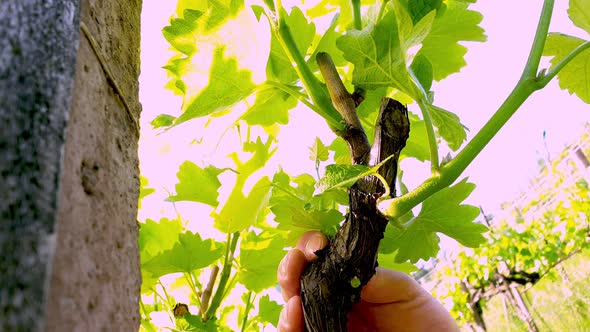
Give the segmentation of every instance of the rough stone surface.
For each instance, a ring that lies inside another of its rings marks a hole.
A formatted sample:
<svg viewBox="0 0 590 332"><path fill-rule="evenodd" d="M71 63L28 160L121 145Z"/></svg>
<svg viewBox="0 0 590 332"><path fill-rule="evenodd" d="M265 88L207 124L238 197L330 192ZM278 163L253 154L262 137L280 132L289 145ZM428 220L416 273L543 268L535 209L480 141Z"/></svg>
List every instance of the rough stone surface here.
<svg viewBox="0 0 590 332"><path fill-rule="evenodd" d="M32 331L42 329L44 324L44 304L47 277L55 247L54 230L57 218L58 192L65 130L70 104L75 61L78 48L79 0L1 0L0 5L0 272L0 331Z"/></svg>
<svg viewBox="0 0 590 332"><path fill-rule="evenodd" d="M141 281L137 238L138 226L136 222L137 200L139 192L139 177L137 147L139 134L136 127L141 109L138 100L140 15L141 1L82 0L81 19L90 36L81 33L72 104L71 117L67 133L64 166L64 175L61 185L57 239L59 245L56 250L49 291L47 331L137 331L140 323L138 309L140 286ZM100 56L104 59L112 78L107 74L100 62ZM93 50L91 39L99 49Z"/></svg>

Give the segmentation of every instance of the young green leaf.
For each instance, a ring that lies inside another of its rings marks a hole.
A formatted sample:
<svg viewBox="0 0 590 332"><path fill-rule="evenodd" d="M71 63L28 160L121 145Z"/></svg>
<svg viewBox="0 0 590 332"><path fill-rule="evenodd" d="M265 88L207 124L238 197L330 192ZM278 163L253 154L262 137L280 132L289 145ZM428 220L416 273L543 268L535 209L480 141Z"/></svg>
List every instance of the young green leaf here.
<svg viewBox="0 0 590 332"><path fill-rule="evenodd" d="M242 193L243 183L236 184L229 197L222 209L218 214L214 214L215 220L214 224L217 229L225 233L231 233L244 230L250 226L255 224L260 221L266 216L271 187L271 183L268 177L263 177L256 183L247 196Z"/></svg>
<svg viewBox="0 0 590 332"><path fill-rule="evenodd" d="M262 140L259 136L255 142L245 142L243 145L243 151L253 153L253 156L249 160L244 163L239 158L237 152L234 152L228 155L236 164L237 171L240 176L247 177L254 173L256 171L263 167L276 151L276 148L271 148L274 141L273 137L269 137L266 142L262 142Z"/></svg>
<svg viewBox="0 0 590 332"><path fill-rule="evenodd" d="M349 165L333 164L327 166L325 175L321 178L317 184L317 191L322 192L344 187L344 188L348 188L355 184L360 179L369 175L376 174L378 169L388 160L389 160L393 155L382 161L377 165L370 167L362 165Z"/></svg>
<svg viewBox="0 0 590 332"><path fill-rule="evenodd" d="M334 139L334 140L328 147L330 151L334 151L334 161L338 164L350 164L351 160L350 153L346 141L339 136Z"/></svg>
<svg viewBox="0 0 590 332"><path fill-rule="evenodd" d="M333 18L331 23L327 30L325 31L314 50L311 56L308 58L307 63L310 69L314 71L319 70L316 59L316 55L320 52L324 52L330 54L333 62L337 67L345 64L346 60L343 58L342 53L336 46L336 40L342 35L335 30L338 25L340 15L336 14Z"/></svg>
<svg viewBox="0 0 590 332"><path fill-rule="evenodd" d="M155 192L155 190L156 189L147 187L148 185L148 179L142 176L140 176L140 191L138 201L138 209L141 209L141 205L143 198Z"/></svg>
<svg viewBox="0 0 590 332"><path fill-rule="evenodd" d="M422 47L418 54L424 55L428 59L432 65L434 79L439 81L451 74L459 71L466 63L464 59L467 49L458 43L461 41L477 41L484 42L486 39L483 29L478 26L483 17L480 13L468 9L468 4L453 0L446 2L446 10L436 17L433 23L431 32L422 43Z"/></svg>
<svg viewBox="0 0 590 332"><path fill-rule="evenodd" d="M187 104L183 106L184 111L182 115L175 120L175 126L191 119L208 115L221 111L226 110L252 93L255 87L251 80L251 72L247 70L238 70L237 61L233 58L224 58L222 48L218 48L214 53L213 60L209 75L210 79L208 85L194 98Z"/></svg>
<svg viewBox="0 0 590 332"><path fill-rule="evenodd" d="M406 0L408 9L412 17L414 23L418 22L426 15L434 10L438 10L444 2L441 0Z"/></svg>
<svg viewBox="0 0 590 332"><path fill-rule="evenodd" d="M293 179L283 172L278 172L273 178L273 188L270 203L271 210L275 217L274 221L279 224L276 228L288 232L287 245L296 243L300 236L306 232L312 230L318 230L329 236L334 234L338 225L345 217L336 209L332 208L330 203L326 202L319 202L312 197L314 190L315 181L313 177L308 174L301 175ZM296 186L291 186L291 181L295 182ZM325 200L329 197L323 197ZM332 197L337 200L338 198Z"/></svg>
<svg viewBox="0 0 590 332"><path fill-rule="evenodd" d="M396 253L384 254L380 252L378 255L378 263L380 267L409 274L418 270L418 269L415 265L408 262L396 263Z"/></svg>
<svg viewBox="0 0 590 332"><path fill-rule="evenodd" d="M416 115L409 113L410 123L410 131L409 138L404 149L401 152L400 159L406 157L413 157L421 161L425 161L430 159L429 145L425 126L424 121L419 119Z"/></svg>
<svg viewBox="0 0 590 332"><path fill-rule="evenodd" d="M570 18L574 24L585 31L590 34L590 0L570 0L569 3L568 13Z"/></svg>
<svg viewBox="0 0 590 332"><path fill-rule="evenodd" d="M271 300L270 299L269 295L265 295L260 298L258 306L259 312L259 316L262 322L271 324L275 327L278 327L278 322L280 313L283 307L276 302Z"/></svg>
<svg viewBox="0 0 590 332"><path fill-rule="evenodd" d="M242 240L240 247L238 281L248 289L254 292L259 292L276 284L276 272L279 264L285 253L283 249L285 246L285 240L282 236L277 236L270 238L263 235L257 235L251 232Z"/></svg>
<svg viewBox="0 0 590 332"><path fill-rule="evenodd" d="M164 218L157 222L148 218L144 223L140 223L139 236L138 241L141 261L145 262L155 255L171 248L172 248L177 241L183 227L180 221L176 219L171 220Z"/></svg>
<svg viewBox="0 0 590 332"><path fill-rule="evenodd" d="M152 125L152 129L155 129L163 127L168 127L172 125L176 119L174 116L166 114L160 114L153 120L149 123Z"/></svg>
<svg viewBox="0 0 590 332"><path fill-rule="evenodd" d="M583 51L579 54L557 73L560 88L566 90L571 94L575 94L586 103L590 103L590 48ZM564 34L554 33L550 33L547 38L544 50L543 55L553 57L550 61L553 67L572 51L586 41L582 39Z"/></svg>
<svg viewBox="0 0 590 332"><path fill-rule="evenodd" d="M414 263L420 259L428 259L435 256L439 249L439 238L436 233L440 232L456 240L463 245L470 247L476 247L486 240L481 234L488 229L483 225L473 222L480 212L477 207L461 204L475 188L474 184L468 183L465 179L455 185L441 190L424 201L420 213L409 221L402 229L391 227L394 249L397 249L396 262L400 263L409 260Z"/></svg>
<svg viewBox="0 0 590 332"><path fill-rule="evenodd" d="M202 240L198 233L187 232L179 234L178 242L173 247L158 254L146 262L142 264L142 269L150 273L155 277L158 277L172 273L181 272L190 273L194 270L203 268L211 264L221 257L223 252L223 244L214 241L210 239Z"/></svg>
<svg viewBox="0 0 590 332"><path fill-rule="evenodd" d="M297 99L282 90L275 87L269 87L258 92L254 103L242 117L249 125L260 125L266 127L276 124L287 124L289 118L288 111L297 105Z"/></svg>
<svg viewBox="0 0 590 332"><path fill-rule="evenodd" d="M410 67L411 72L412 72L425 92L427 92L431 89L433 78L433 71L432 66L429 60L423 55L419 53L414 59Z"/></svg>
<svg viewBox="0 0 590 332"><path fill-rule="evenodd" d="M289 58L285 52L276 34L274 32L271 37L271 43L270 52L266 67L267 79L277 81L281 83L290 84L297 80L297 75ZM289 15L284 15L287 26L294 32L293 35L297 47L302 54L305 55L315 35L315 25L308 22L306 18L298 7L294 7Z"/></svg>
<svg viewBox="0 0 590 332"><path fill-rule="evenodd" d="M218 205L218 190L222 183L218 179L218 175L225 170L209 166L204 169L189 161L185 161L180 167L177 176L180 182L176 184L176 195L168 198L168 200L173 202L182 201L190 201L203 203L215 207Z"/></svg>
<svg viewBox="0 0 590 332"><path fill-rule="evenodd" d="M319 164L319 162L328 160L329 154L329 153L328 149L318 137L317 136L315 141L313 145L309 148L310 152L310 154L309 158L317 164L315 165Z"/></svg>
<svg viewBox="0 0 590 332"><path fill-rule="evenodd" d="M342 187L348 188L358 181L359 179L372 173L371 168L363 165L349 165L333 164L327 166L325 175L320 180L317 185L318 191L322 192Z"/></svg>
<svg viewBox="0 0 590 332"><path fill-rule="evenodd" d="M204 13L202 11L189 9L185 9L182 13L182 17L173 19L171 20L170 25L163 28L162 32L165 38L170 44L173 47L180 52L188 56L192 56L197 50L196 46L197 44L196 33L198 29L199 23L198 21Z"/></svg>
<svg viewBox="0 0 590 332"><path fill-rule="evenodd" d="M439 134L447 143L450 148L454 151L458 149L466 138L466 128L462 125L458 116L451 112L430 104L428 104L428 108L433 124L437 129Z"/></svg>
<svg viewBox="0 0 590 332"><path fill-rule="evenodd" d="M415 98L421 94L406 70L405 55L401 47L397 19L394 11L390 11L375 25L369 25L361 31L352 30L337 40L337 45L343 52L344 57L355 65L352 80L354 85L364 89L373 89L381 87L394 87Z"/></svg>

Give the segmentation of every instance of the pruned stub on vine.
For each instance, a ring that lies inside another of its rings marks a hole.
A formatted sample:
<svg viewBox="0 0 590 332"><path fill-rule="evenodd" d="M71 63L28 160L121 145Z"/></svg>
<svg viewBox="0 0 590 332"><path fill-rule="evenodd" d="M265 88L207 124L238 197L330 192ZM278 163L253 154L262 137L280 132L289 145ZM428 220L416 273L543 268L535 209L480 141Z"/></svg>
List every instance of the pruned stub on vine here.
<svg viewBox="0 0 590 332"><path fill-rule="evenodd" d="M347 330L348 314L354 303L360 300L361 287L366 285L375 272L379 243L383 236L388 219L377 210L377 201L386 191L380 179L374 176L367 176L359 181L349 189L350 209L345 221L328 246L316 253L318 260L308 266L301 279L301 296L303 304L306 330L328 332ZM340 135L347 141L353 163L373 166L389 158L377 171L391 189L391 195L396 196L394 191L399 155L409 136L410 124L406 107L396 100L383 97L375 126L375 137L373 145L369 144L367 137L356 112L360 100L346 90L339 77L330 57L327 53L318 53L317 61L329 91L332 102L346 123L346 131Z"/></svg>

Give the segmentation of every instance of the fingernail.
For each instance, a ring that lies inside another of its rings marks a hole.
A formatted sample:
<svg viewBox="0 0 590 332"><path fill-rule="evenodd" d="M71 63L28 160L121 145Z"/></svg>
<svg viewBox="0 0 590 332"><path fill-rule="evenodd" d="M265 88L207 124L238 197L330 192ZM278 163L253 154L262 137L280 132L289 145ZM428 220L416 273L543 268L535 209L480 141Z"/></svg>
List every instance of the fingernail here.
<svg viewBox="0 0 590 332"><path fill-rule="evenodd" d="M290 255L288 253L283 259L280 264L279 267L279 277L282 278L286 277L287 275L287 268Z"/></svg>
<svg viewBox="0 0 590 332"><path fill-rule="evenodd" d="M315 251L319 250L320 249L324 246L324 238L320 235L315 235L307 242L306 246L306 250L308 254L311 254L315 256Z"/></svg>

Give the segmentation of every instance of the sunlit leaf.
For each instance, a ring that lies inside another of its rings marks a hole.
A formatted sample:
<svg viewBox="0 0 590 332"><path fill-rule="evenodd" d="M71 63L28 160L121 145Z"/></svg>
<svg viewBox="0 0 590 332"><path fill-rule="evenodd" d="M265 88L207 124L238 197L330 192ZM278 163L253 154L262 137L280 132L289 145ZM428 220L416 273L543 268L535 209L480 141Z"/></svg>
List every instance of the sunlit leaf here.
<svg viewBox="0 0 590 332"><path fill-rule="evenodd" d="M586 103L590 103L590 47L579 54L557 74L560 88L566 90L571 94L575 94ZM550 33L546 41L545 48L542 55L553 57L550 61L553 67L558 63L572 51L586 41L582 39L575 37L557 33Z"/></svg>
<svg viewBox="0 0 590 332"><path fill-rule="evenodd" d="M274 327L278 327L278 322L280 313L283 307L276 302L271 300L270 299L269 295L265 295L260 298L258 306L259 310L259 316L263 323L271 323Z"/></svg>
<svg viewBox="0 0 590 332"><path fill-rule="evenodd" d="M309 148L310 152L310 157L309 155L310 160L311 160L317 163L328 160L329 154L329 153L328 149L318 137L316 137L316 138L313 145Z"/></svg>
<svg viewBox="0 0 590 332"><path fill-rule="evenodd" d="M153 120L149 123L151 124L153 129L156 129L162 127L168 127L172 125L176 119L174 116L166 114L160 114Z"/></svg>
<svg viewBox="0 0 590 332"><path fill-rule="evenodd" d="M157 222L148 218L145 223L140 224L138 244L139 242L139 249L142 262L144 262L155 255L161 252L172 248L177 241L179 235L182 231L183 227L180 221L175 219L171 220L164 218Z"/></svg>
<svg viewBox="0 0 590 332"><path fill-rule="evenodd" d="M466 137L466 128L461 123L459 118L456 114L433 105L428 105L428 109L434 125L437 129L438 133L447 143L450 148L455 151L461 146Z"/></svg>
<svg viewBox="0 0 590 332"><path fill-rule="evenodd" d="M268 177L264 177L256 183L247 196L242 193L241 186L235 186L219 214L215 214L215 227L219 230L225 233L231 233L244 230L248 227L255 224L266 216L269 197L270 197L271 183Z"/></svg>
<svg viewBox="0 0 590 332"><path fill-rule="evenodd" d="M239 262L240 268L238 272L238 281L248 289L254 292L259 292L276 284L276 273L279 263L285 254L284 248L285 246L285 239L279 236L270 238L263 235L256 235L251 232L241 241Z"/></svg>
<svg viewBox="0 0 590 332"><path fill-rule="evenodd" d="M570 0L569 3L568 13L570 18L574 24L585 31L590 34L590 0Z"/></svg>
<svg viewBox="0 0 590 332"><path fill-rule="evenodd" d="M158 254L146 262L142 264L142 269L148 271L155 277L177 272L184 272L189 273L193 271L207 266L211 264L221 257L224 245L209 239L203 241L198 233L194 234L190 232L179 234L178 242L173 247Z"/></svg>
<svg viewBox="0 0 590 332"><path fill-rule="evenodd" d="M469 247L475 247L484 242L485 238L481 234L487 230L485 226L473 222L480 212L477 207L461 204L473 190L476 186L464 180L455 185L441 190L424 201L420 213L414 218L409 221L403 229L392 227L394 247L397 251L396 262L401 263L407 261L415 262L421 259L427 260L431 257L435 257L439 249L439 238L436 233L442 233Z"/></svg>
<svg viewBox="0 0 590 332"><path fill-rule="evenodd" d="M273 33L271 40L270 52L266 67L267 79L276 81L287 84L290 84L297 79L297 75L289 58L285 52L277 36ZM306 18L298 7L293 7L289 15L284 15L285 19L285 23L292 32L296 44L300 52L305 55L315 35L315 25L308 22Z"/></svg>
<svg viewBox="0 0 590 332"><path fill-rule="evenodd" d="M432 29L430 33L422 43L422 47L418 53L426 57L432 65L434 79L439 81L451 74L459 71L466 63L464 59L467 49L458 43L461 41L485 41L486 37L482 28L478 26L483 17L480 13L468 9L468 4L457 1L447 1L445 11L436 17L433 23Z"/></svg>
<svg viewBox="0 0 590 332"><path fill-rule="evenodd" d="M405 61L405 55L402 51L396 16L394 11L389 11L377 25L369 25L361 31L351 30L337 40L337 45L343 52L345 58L355 65L353 73L353 84L363 89L373 89L381 87L394 87L415 98L419 96L419 92L407 71Z"/></svg>
<svg viewBox="0 0 590 332"><path fill-rule="evenodd" d="M236 58L225 58L223 55L223 49L220 48L215 51L209 77L209 83L199 94L183 107L184 111L182 115L175 120L175 126L191 119L208 115L217 112L225 110L229 108L250 94L251 94L255 87L251 80L251 72L247 70L239 70Z"/></svg>
<svg viewBox="0 0 590 332"><path fill-rule="evenodd" d="M148 179L142 176L140 176L140 191L138 201L138 209L141 209L141 205L143 198L155 192L155 190L156 189L147 187L148 185Z"/></svg>
<svg viewBox="0 0 590 332"><path fill-rule="evenodd" d="M259 125L267 127L276 124L287 124L289 119L288 111L297 105L297 99L293 97L288 93L276 87L270 87L257 92L255 102L244 115L243 118L249 125Z"/></svg>
<svg viewBox="0 0 590 332"><path fill-rule="evenodd" d="M189 161L185 161L180 167L177 176L180 182L176 184L176 195L168 198L169 201L189 201L198 202L210 205L214 207L218 205L218 190L221 184L217 176L225 170L210 166L202 168Z"/></svg>

